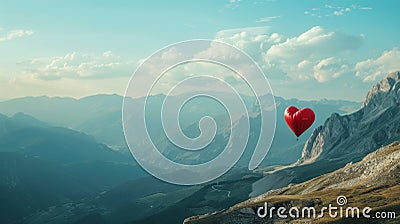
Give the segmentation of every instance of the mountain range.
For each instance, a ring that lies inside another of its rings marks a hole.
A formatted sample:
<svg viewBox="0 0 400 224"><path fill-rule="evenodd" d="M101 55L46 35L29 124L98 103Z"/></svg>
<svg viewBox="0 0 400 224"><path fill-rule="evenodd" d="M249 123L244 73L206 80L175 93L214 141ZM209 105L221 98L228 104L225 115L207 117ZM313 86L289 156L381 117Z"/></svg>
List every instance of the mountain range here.
<svg viewBox="0 0 400 224"><path fill-rule="evenodd" d="M235 168L209 185L190 187L177 187L155 179L144 172L125 149L120 116L122 97L115 95L97 95L77 100L72 98L28 97L0 102L0 115L0 153L3 158L0 162L0 197L5 203L0 213L1 220L5 222L26 223L42 223L52 219L59 223L68 223L82 221L86 223L117 222L122 223L136 220L141 223L163 222L161 214L176 213L184 207L187 211L171 217L172 222L179 222L188 216L221 209L246 199L252 191L252 184L263 176L258 173L252 173L247 170L246 158L242 164L244 168L239 167ZM278 118L276 143L269 155L269 164L285 164L296 160L300 154L300 144L295 141L289 129ZM198 133L197 120L206 115L220 116L223 111L218 104L201 101L188 103L181 118L185 133L194 136ZM358 103L343 101L310 101L288 100L276 97L278 113L282 112L287 105L294 104L313 107L318 113L317 122L322 121L332 110L344 114L349 108L357 107ZM157 95L152 97L153 110L150 121L154 127L159 119L156 115L165 96ZM153 132L160 145L166 144L165 138L160 137L160 127ZM225 128L221 128L216 139L220 139L217 146L225 141ZM280 148L293 151L292 143L297 144L298 150L286 157ZM192 201L199 201L198 205L188 209L187 205ZM130 208L143 210L140 214L127 212ZM253 101L247 100L247 105L252 111ZM257 129L252 129L252 135L257 135ZM257 119L252 118L252 122L257 124ZM208 107L200 106L206 102ZM187 154L178 158L187 158ZM17 197L22 197L16 204ZM226 198L228 191L231 197Z"/></svg>
<svg viewBox="0 0 400 224"><path fill-rule="evenodd" d="M25 114L17 113L12 118L0 114L0 196L2 203L0 207L0 220L4 223L11 223L43 209L63 203L79 200L107 190L116 185L145 176L145 172L137 165L130 162L130 158L112 150L105 145L97 142L92 137L80 132L65 128L52 126Z"/></svg>
<svg viewBox="0 0 400 224"><path fill-rule="evenodd" d="M0 124L0 198L7 203L0 210L0 220L9 223L45 223L52 219L54 223L179 223L187 217L224 209L246 200L272 190L303 182L338 169L349 163L358 162L367 154L384 145L399 139L398 124L399 100L399 73L392 73L371 89L362 107L353 113L348 113L358 108L359 103L338 100L304 101L275 97L278 116L282 115L287 106L310 107L316 112L317 117L313 126L301 136L298 143L282 119L277 118L277 127L274 142L263 166L253 171L247 170L246 158L224 176L207 184L190 187L175 186L158 180L144 172L136 163L126 149L121 124L121 109L122 97L115 95L98 95L77 100L70 98L28 97L0 102ZM205 107L200 105L211 102L198 101L187 105L182 114L183 132L190 136L198 135L197 118L207 115L222 117L220 105ZM156 124L159 120L160 103L166 96L156 94L151 100L153 106L149 123ZM154 125L152 132L157 144L168 150L167 144L159 126ZM215 153L226 139L226 126L221 118L222 128L217 132ZM171 154L175 160L192 159L189 154ZM254 102L248 99L246 106L253 112ZM249 119L257 126L257 112ZM250 139L248 152L251 156L251 146L257 139ZM258 129L251 129L251 135L257 135Z"/></svg>
<svg viewBox="0 0 400 224"><path fill-rule="evenodd" d="M63 97L24 97L0 102L0 113L11 116L21 112L54 126L66 127L93 136L96 141L106 144L110 148L126 153L128 152L122 128L121 113L123 97L116 95L96 95L78 99ZM302 147L313 129L321 123L334 112L341 114L347 113L359 107L361 103L338 100L305 101L294 99L285 99L275 96L277 115L276 131L273 143L264 165L289 164L297 160L301 154ZM180 121L184 133L191 137L199 135L198 122L204 116L216 117L220 124L216 138L227 143L230 122L223 107L219 104L206 98L201 98L188 102L182 109ZM296 105L300 107L310 107L317 113L316 120L310 131L304 133L297 142L284 121L280 117L288 105ZM174 147L170 148L170 143L164 134L160 118L162 102L166 96L160 94L148 97L148 120L149 132L156 143L165 151L173 151ZM252 133L249 145L253 145L257 140L258 132L257 113L252 115L252 121L254 125L251 129ZM256 111L253 97L242 96L249 111ZM205 161L211 156L217 154L222 144L216 143L210 153L202 157ZM176 158L172 153L171 158L177 161L187 158L193 159L189 153ZM144 101L144 98L132 99L127 97L126 100ZM172 101L178 101L181 96L173 96ZM141 142L141 136L137 135L137 142ZM139 113L141 109L137 109L133 114ZM140 144L136 147L148 147Z"/></svg>

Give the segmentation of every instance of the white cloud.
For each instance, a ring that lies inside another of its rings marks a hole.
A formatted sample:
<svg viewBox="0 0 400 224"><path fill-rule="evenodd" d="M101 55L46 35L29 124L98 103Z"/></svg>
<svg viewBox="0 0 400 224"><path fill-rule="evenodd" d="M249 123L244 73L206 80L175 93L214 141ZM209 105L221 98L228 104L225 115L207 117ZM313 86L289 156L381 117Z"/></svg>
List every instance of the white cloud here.
<svg viewBox="0 0 400 224"><path fill-rule="evenodd" d="M315 26L298 36L287 38L280 34L269 32L269 27L254 27L237 29L225 30L218 32L215 39L229 43L243 50L251 56L264 70L269 76L277 79L286 80L290 77L290 80L305 80L314 79L320 82L325 82L338 77L350 70L348 63L346 61L334 59L340 57L359 48L363 41L363 36L357 36L349 35L336 31L330 31L318 26ZM221 50L210 48L209 56L217 56L224 52Z"/></svg>
<svg viewBox="0 0 400 224"><path fill-rule="evenodd" d="M327 30L319 26L316 26L295 37L287 38L280 34L269 32L269 27L251 27L218 31L214 39L231 44L243 50L251 56L260 66L270 78L287 82L290 81L307 80L314 79L319 82L326 82L340 77L353 71L351 63L343 59L339 59L358 49L362 44L363 40L363 36L357 35L350 35L337 31L333 31ZM199 57L225 59L220 57L227 57L226 60L234 61L239 57L236 55L226 55L226 49L221 49L212 45L207 50L200 53ZM161 60L180 58L181 53L172 48L162 56Z"/></svg>
<svg viewBox="0 0 400 224"><path fill-rule="evenodd" d="M34 32L31 30L24 30L20 29L16 30L12 30L8 31L3 34L3 28L0 28L0 42L9 41L13 39L19 38L25 36L29 36L33 34Z"/></svg>
<svg viewBox="0 0 400 224"><path fill-rule="evenodd" d="M24 76L29 76L33 78L45 80L56 80L65 78L74 79L112 78L122 76L130 76L134 68L134 64L131 62L125 62L120 59L121 58L110 51L106 51L100 55L76 53L76 52L67 54L61 57L41 58L29 60L18 64L23 67L23 72Z"/></svg>
<svg viewBox="0 0 400 224"><path fill-rule="evenodd" d="M338 10L336 10L332 13L336 16L340 16L345 14L346 13L350 12L351 10L351 9L347 7L348 8L341 8Z"/></svg>
<svg viewBox="0 0 400 224"><path fill-rule="evenodd" d="M363 82L374 82L379 78L386 75L391 72L400 70L400 52L398 48L393 48L392 50L386 51L382 53L382 55L375 59L368 59L364 61L359 62L355 65L354 69L356 72L356 76L363 78Z"/></svg>
<svg viewBox="0 0 400 224"><path fill-rule="evenodd" d="M226 45L222 45L217 43L211 43L210 47L207 49L203 51L197 53L194 57L199 58L206 58L211 60L213 59L217 59L225 61L234 61L240 59L240 55L237 53L232 51L230 46Z"/></svg>
<svg viewBox="0 0 400 224"><path fill-rule="evenodd" d="M305 69L309 67L311 63L311 62L307 60L304 60L297 64L298 69Z"/></svg>
<svg viewBox="0 0 400 224"><path fill-rule="evenodd" d="M311 8L311 9L304 12L304 14L320 18L324 17L339 16L343 16L355 11L360 10L372 10L372 8L371 7L361 6L355 4L344 6L340 6L328 4L323 8L322 9L318 8Z"/></svg>
<svg viewBox="0 0 400 224"><path fill-rule="evenodd" d="M280 18L280 16L270 16L268 17L264 17L257 20L256 22L262 23L269 22L276 19Z"/></svg>
<svg viewBox="0 0 400 224"><path fill-rule="evenodd" d="M180 52L174 47L171 48L167 51L162 54L161 59L161 60L165 60L169 61L178 60L183 56L181 52Z"/></svg>
<svg viewBox="0 0 400 224"><path fill-rule="evenodd" d="M117 55L116 55L111 51L106 51L104 52L103 53L103 57L108 58L120 59L121 57Z"/></svg>
<svg viewBox="0 0 400 224"><path fill-rule="evenodd" d="M296 37L287 39L285 42L278 44L274 45L268 50L267 55L267 60L283 59L288 58L311 57L316 57L322 55L332 55L343 52L350 51L357 49L361 46L363 39L361 36L355 36L347 35L343 33L339 32L328 31L318 26L316 26Z"/></svg>
<svg viewBox="0 0 400 224"><path fill-rule="evenodd" d="M258 27L249 27L230 29L222 30L216 33L215 39L234 40L239 40L245 37L252 37L261 35L265 35L270 28L271 27L265 26L260 26Z"/></svg>
<svg viewBox="0 0 400 224"><path fill-rule="evenodd" d="M337 78L343 74L349 71L349 66L343 62L334 58L335 57L331 57L323 59L318 63L318 64L314 66L313 71L314 69L314 78L319 82L325 82L330 80L334 78Z"/></svg>
<svg viewBox="0 0 400 224"><path fill-rule="evenodd" d="M251 56L255 60L260 63L264 62L263 58L263 54L274 44L282 42L285 38L280 34L276 33L268 34L269 27L253 27L243 28L224 30L220 31L216 34L215 39L231 44L243 50Z"/></svg>
<svg viewBox="0 0 400 224"><path fill-rule="evenodd" d="M313 78L320 82L325 82L338 77L350 69L347 64L343 61L336 60L334 57L356 50L361 46L363 39L361 36L355 36L349 35L339 32L329 31L317 26L316 26L296 37L286 39L286 41L272 45L265 54L265 61L269 68L281 70L283 72L293 80L307 80Z"/></svg>

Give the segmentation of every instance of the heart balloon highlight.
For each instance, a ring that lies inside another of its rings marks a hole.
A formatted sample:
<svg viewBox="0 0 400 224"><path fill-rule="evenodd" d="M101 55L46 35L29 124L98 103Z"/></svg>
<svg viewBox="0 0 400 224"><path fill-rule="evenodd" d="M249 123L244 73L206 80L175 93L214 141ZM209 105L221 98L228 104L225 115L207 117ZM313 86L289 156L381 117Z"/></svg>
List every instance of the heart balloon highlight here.
<svg viewBox="0 0 400 224"><path fill-rule="evenodd" d="M309 108L304 108L299 110L299 109L293 106L289 106L285 111L284 113L284 117L288 125L293 132L298 137L312 125L315 119L315 115L313 111Z"/></svg>

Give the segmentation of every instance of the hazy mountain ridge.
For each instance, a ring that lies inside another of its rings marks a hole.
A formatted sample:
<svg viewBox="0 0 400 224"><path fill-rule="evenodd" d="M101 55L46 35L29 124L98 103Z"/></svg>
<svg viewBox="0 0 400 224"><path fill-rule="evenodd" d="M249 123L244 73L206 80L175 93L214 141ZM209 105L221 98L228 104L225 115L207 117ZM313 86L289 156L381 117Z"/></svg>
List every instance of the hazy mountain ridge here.
<svg viewBox="0 0 400 224"><path fill-rule="evenodd" d="M190 188L172 185L161 181L145 173L140 167L123 163L127 159L133 162L132 158L110 149L106 146L95 141L93 137L69 129L54 127L23 114L19 114L13 117L0 116L0 125L5 131L0 137L0 199L6 203L0 208L0 222L33 223L41 223L53 220L58 223L72 223L81 219L86 223L97 223L101 222L112 223L124 223L134 220L148 218L167 209L177 208L174 204L182 206L181 201L185 199L200 196L199 206L203 206L202 211L207 211L228 206L245 199L251 190L251 182L257 179L256 175L246 184L239 178L247 174L235 169L231 174L225 174L224 178L241 180L226 183L236 183L236 187L232 192L231 198L219 197L227 193L215 191L211 185ZM202 195L220 200L218 207L208 207L207 200ZM144 209L142 214L129 213L128 209ZM185 216L193 214L194 209L184 215L173 217L181 221ZM220 177L219 187L225 188L223 181ZM182 203L186 204L191 200L187 199ZM13 200L20 197L17 203Z"/></svg>
<svg viewBox="0 0 400 224"><path fill-rule="evenodd" d="M114 186L145 175L144 171L134 163L130 164L126 161L133 162L132 158L127 158L119 153L112 150L103 144L97 143L94 138L82 133L59 127L54 127L24 114L17 114L12 117L0 115L0 198L3 203L0 207L0 223L27 222L28 216L41 211L45 211L53 206L79 201L89 197L93 197L97 194Z"/></svg>
<svg viewBox="0 0 400 224"><path fill-rule="evenodd" d="M95 95L79 99L56 97L29 97L21 98L0 102L0 112L10 116L18 112L22 112L56 126L61 126L71 128L85 133L95 137L97 141L105 144L114 149L126 149L122 152L129 152L126 148L125 138L122 130L121 115L122 101L124 97L116 95ZM332 112L342 113L347 113L349 108L357 108L360 103L338 100L305 101L294 99L284 99L280 97L275 97L277 109L277 125L274 142L264 164L288 164L297 160L301 156L302 145L306 140L312 129L324 121ZM183 132L189 136L198 136L198 120L203 116L207 115L218 118L223 116L224 111L221 106L214 102L206 101L210 99L197 99L186 104L181 113L180 121L183 128ZM290 130L285 123L280 117L288 105L295 105L299 107L311 107L317 114L316 120L313 126L299 138L299 142L296 142ZM148 125L150 128L149 132L156 143L165 148L169 147L170 151L175 148L170 146L169 142L165 137L160 119L161 104L165 97L164 95L157 95L149 97L150 114L146 117L150 118ZM257 116L258 114L254 104L254 100L250 97L244 97L245 102L248 110L254 112L251 116L253 126L251 136L257 136ZM221 139L227 141L226 134L229 131L221 125L220 131L217 135L217 139ZM178 161L183 158L190 158L190 155L184 155L174 158L174 151L171 156ZM143 98L135 99L126 98L128 100L143 101ZM217 152L206 154L216 156ZM182 96L174 96L175 100ZM138 135L139 143L142 136ZM137 147L147 147L145 146L137 145ZM258 139L250 139L254 142Z"/></svg>
<svg viewBox="0 0 400 224"><path fill-rule="evenodd" d="M60 126L74 129L94 136L99 141L112 146L115 145L121 146L121 142L124 142L124 137L122 132L121 113L122 97L115 95L96 95L77 99L66 97L49 97L45 96L37 97L26 97L0 102L0 112L8 116L13 116L15 113L22 112L55 126Z"/></svg>
<svg viewBox="0 0 400 224"><path fill-rule="evenodd" d="M123 160L122 156L113 151L103 144L96 142L93 137L87 135L70 129L59 127L54 127L25 114L17 113L13 117L4 119L2 127L4 131L0 137L0 151L10 151L23 153L24 155L40 157L46 160L63 164L78 162L83 162L92 160L111 161L119 161Z"/></svg>

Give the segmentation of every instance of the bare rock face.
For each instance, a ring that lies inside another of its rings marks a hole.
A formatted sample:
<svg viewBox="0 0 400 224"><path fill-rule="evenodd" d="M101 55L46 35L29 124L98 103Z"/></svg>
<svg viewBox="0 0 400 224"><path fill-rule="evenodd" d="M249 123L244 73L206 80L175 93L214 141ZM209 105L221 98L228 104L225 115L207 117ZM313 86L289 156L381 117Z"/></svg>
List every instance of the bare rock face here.
<svg viewBox="0 0 400 224"><path fill-rule="evenodd" d="M386 77L380 82L373 86L371 90L368 93L365 101L363 107L368 109L367 112L373 110L377 108L380 109L392 106L400 103L400 72L395 72L390 74Z"/></svg>
<svg viewBox="0 0 400 224"><path fill-rule="evenodd" d="M307 164L318 160L330 158L341 158L347 161L352 161L360 159L364 155L372 151L381 146L400 139L400 72L395 72L390 74L371 88L361 109L351 114L342 116L338 114L333 114L326 121L324 125L315 129L312 135L306 143L303 149L302 157L298 160L297 164Z"/></svg>

